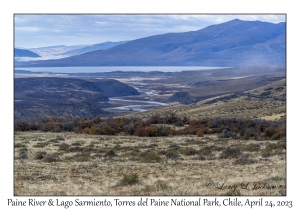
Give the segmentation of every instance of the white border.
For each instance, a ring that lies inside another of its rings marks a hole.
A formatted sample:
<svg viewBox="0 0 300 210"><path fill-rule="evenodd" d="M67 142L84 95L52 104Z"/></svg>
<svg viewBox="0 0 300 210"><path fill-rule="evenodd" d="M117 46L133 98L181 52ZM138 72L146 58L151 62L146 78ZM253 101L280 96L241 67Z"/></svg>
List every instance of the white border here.
<svg viewBox="0 0 300 210"><path fill-rule="evenodd" d="M299 46L299 18L296 1L284 1L259 0L243 1L237 0L217 1L213 0L207 1L188 0L182 1L164 1L160 0L144 1L132 1L134 0L120 1L113 0L105 1L90 0L80 1L59 1L55 0L49 1L28 0L24 1L18 0L12 1L2 0L0 4L1 13L0 13L1 71L1 79L0 86L2 99L0 115L1 141L0 163L1 167L0 198L0 205L1 209L10 209L7 205L7 199L12 198L26 201L26 197L13 197L13 14L16 13L199 13L287 13L287 101L287 117L288 121L287 128L287 158L288 162L287 173L288 177L287 179L288 189L286 197L276 197L271 200L292 200L296 210L299 205L298 195L300 188L297 176L299 173L298 155L299 142L297 130L299 126L298 120L299 114L299 97L298 90L300 89L298 79L300 69L298 56ZM44 207L42 209L55 209L57 208ZM43 200L43 197L37 197L36 200ZM242 201L248 197L240 197ZM167 207L159 207L159 209L164 209ZM222 196L217 198L222 201ZM264 209L262 207L252 209ZM138 209L138 207L133 207L133 209ZM136 200L139 198L132 198Z"/></svg>

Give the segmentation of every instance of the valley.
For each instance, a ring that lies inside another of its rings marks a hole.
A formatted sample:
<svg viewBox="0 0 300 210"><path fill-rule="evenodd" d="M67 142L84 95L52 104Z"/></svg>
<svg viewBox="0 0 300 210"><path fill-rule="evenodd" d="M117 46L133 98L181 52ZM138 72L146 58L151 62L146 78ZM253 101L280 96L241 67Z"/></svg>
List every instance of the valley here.
<svg viewBox="0 0 300 210"><path fill-rule="evenodd" d="M65 116L70 115L79 117L89 117L97 115L106 116L120 116L153 109L155 110L166 107L176 107L182 105L194 104L212 98L228 94L232 94L236 99L240 93L264 86L283 79L286 77L284 67L258 66L255 67L243 67L173 72L126 72L118 71L114 72L92 73L46 73L40 73L24 72L15 75L15 101L16 119L25 119L27 114L27 119L37 116L43 117L43 115L33 114L33 112L48 113L47 116ZM27 91L21 81L26 81L34 87L35 84L45 84L37 88L30 87ZM111 83L97 82L97 88L91 88L90 82L102 81L110 79ZM81 85L71 85L67 84L75 81ZM54 111L60 106L66 107L60 111ZM122 93L125 85L129 91ZM119 86L113 85L118 81ZM41 104L39 106L33 105L35 103ZM78 110L81 110L78 115Z"/></svg>

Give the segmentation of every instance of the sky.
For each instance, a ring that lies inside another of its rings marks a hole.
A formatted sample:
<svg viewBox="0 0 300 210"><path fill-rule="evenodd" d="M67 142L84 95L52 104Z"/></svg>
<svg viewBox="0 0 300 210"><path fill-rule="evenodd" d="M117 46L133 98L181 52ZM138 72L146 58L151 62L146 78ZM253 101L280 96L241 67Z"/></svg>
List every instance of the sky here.
<svg viewBox="0 0 300 210"><path fill-rule="evenodd" d="M20 14L14 14L14 41L15 47L24 48L28 49L33 48L61 45L71 46L74 45L88 45L110 41L127 41L149 36L158 34L162 34L172 32L178 32L195 31L206 27L210 25L222 23L237 18L243 20L258 20L268 22L277 23L285 21L285 15L273 15L269 14L265 15L206 15L187 14L181 15L177 14L171 15L134 15L130 14L124 15L87 15L80 14L52 15L38 14L40 15Z"/></svg>

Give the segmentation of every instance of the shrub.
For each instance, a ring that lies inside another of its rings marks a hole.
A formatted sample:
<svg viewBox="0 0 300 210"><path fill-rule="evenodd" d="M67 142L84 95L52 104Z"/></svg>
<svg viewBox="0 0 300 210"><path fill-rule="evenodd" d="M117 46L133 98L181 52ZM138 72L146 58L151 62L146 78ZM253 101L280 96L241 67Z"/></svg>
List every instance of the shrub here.
<svg viewBox="0 0 300 210"><path fill-rule="evenodd" d="M197 134L198 137L204 137L204 130L202 129L198 131Z"/></svg>
<svg viewBox="0 0 300 210"><path fill-rule="evenodd" d="M156 189L161 190L167 190L171 188L167 183L161 180L157 180L154 184L156 188Z"/></svg>
<svg viewBox="0 0 300 210"><path fill-rule="evenodd" d="M151 192L158 191L162 191L171 189L171 188L166 182L159 180L158 180L152 185L146 185L144 189L142 190L146 195L150 195Z"/></svg>
<svg viewBox="0 0 300 210"><path fill-rule="evenodd" d="M85 143L83 142L82 142L76 141L78 142L74 142L70 145L75 146L81 146Z"/></svg>
<svg viewBox="0 0 300 210"><path fill-rule="evenodd" d="M70 147L65 151L68 152L80 152L84 150L84 148L82 147L75 146L77 147Z"/></svg>
<svg viewBox="0 0 300 210"><path fill-rule="evenodd" d="M169 147L171 148L175 148L173 149L177 150L181 147L176 143L171 143Z"/></svg>
<svg viewBox="0 0 300 210"><path fill-rule="evenodd" d="M117 156L117 154L113 151L115 150L110 150L106 152L105 156L111 158Z"/></svg>
<svg viewBox="0 0 300 210"><path fill-rule="evenodd" d="M35 157L35 159L41 160L42 159L43 159L46 154L46 152L38 152Z"/></svg>
<svg viewBox="0 0 300 210"><path fill-rule="evenodd" d="M236 163L237 164L242 164L240 165L251 164L255 162L255 161L249 158L251 156L248 154L242 154L237 158Z"/></svg>
<svg viewBox="0 0 300 210"><path fill-rule="evenodd" d="M183 154L187 156L192 156L197 154L198 152L198 151L192 148L184 148L186 149L182 149L181 152Z"/></svg>
<svg viewBox="0 0 300 210"><path fill-rule="evenodd" d="M139 125L136 130L135 133L135 135L142 137L148 136L149 137L153 137L158 136L158 133L156 127L155 127L151 125L146 126L142 125Z"/></svg>
<svg viewBox="0 0 300 210"><path fill-rule="evenodd" d="M23 150L20 150L19 153L19 158L22 159L28 159L28 156L27 151Z"/></svg>
<svg viewBox="0 0 300 210"><path fill-rule="evenodd" d="M167 152L166 152L165 156L170 159L177 160L179 158L179 154L175 152L169 151Z"/></svg>
<svg viewBox="0 0 300 210"><path fill-rule="evenodd" d="M260 145L258 144L251 144L253 143L250 144L245 146L245 150L251 152L255 152L260 150Z"/></svg>
<svg viewBox="0 0 300 210"><path fill-rule="evenodd" d="M98 129L98 133L96 134L105 135L115 135L117 133L116 129L112 128L110 125L106 124L104 126Z"/></svg>
<svg viewBox="0 0 300 210"><path fill-rule="evenodd" d="M58 161L58 154L57 153L53 153L51 154L47 154L43 157L43 161L46 162L51 163L49 162L54 162Z"/></svg>
<svg viewBox="0 0 300 210"><path fill-rule="evenodd" d="M266 158L271 156L271 151L266 149L264 151L263 149L261 153L262 157Z"/></svg>
<svg viewBox="0 0 300 210"><path fill-rule="evenodd" d="M75 155L73 160L76 161L81 162L85 162L90 160L90 153L88 153L82 152L82 153Z"/></svg>
<svg viewBox="0 0 300 210"><path fill-rule="evenodd" d="M60 136L56 136L56 140L60 141L64 141L65 139L64 138Z"/></svg>
<svg viewBox="0 0 300 210"><path fill-rule="evenodd" d="M57 150L61 151L65 151L71 146L69 144L63 143L59 145L59 149Z"/></svg>
<svg viewBox="0 0 300 210"><path fill-rule="evenodd" d="M20 148L25 147L26 149L26 145L19 143L15 143L14 146L14 148Z"/></svg>
<svg viewBox="0 0 300 210"><path fill-rule="evenodd" d="M120 185L126 186L127 185L133 185L139 183L139 179L138 174L134 173L130 173L132 174L123 174L123 177L120 182Z"/></svg>
<svg viewBox="0 0 300 210"><path fill-rule="evenodd" d="M218 147L213 145L211 146L207 146L199 150L198 155L199 156L210 156L214 155L211 153L214 151L220 151L224 149L224 147Z"/></svg>
<svg viewBox="0 0 300 210"><path fill-rule="evenodd" d="M199 160L203 161L207 159L206 157L202 155L198 155L196 159Z"/></svg>
<svg viewBox="0 0 300 210"><path fill-rule="evenodd" d="M286 151L286 141L280 141L278 142L277 143L277 148L280 149L285 149Z"/></svg>
<svg viewBox="0 0 300 210"><path fill-rule="evenodd" d="M162 160L160 156L153 152L145 152L147 153L143 153L139 156L141 156L141 162L148 163L152 163L161 162L161 160Z"/></svg>
<svg viewBox="0 0 300 210"><path fill-rule="evenodd" d="M220 133L219 138L230 138L231 134L231 132L229 128L225 128L224 130L223 128L221 135Z"/></svg>
<svg viewBox="0 0 300 210"><path fill-rule="evenodd" d="M226 148L225 148L220 155L220 158L223 159L236 158L241 154L240 149L230 146Z"/></svg>
<svg viewBox="0 0 300 210"><path fill-rule="evenodd" d="M43 148L49 144L47 143L38 143L34 145L33 146L33 147L38 148Z"/></svg>

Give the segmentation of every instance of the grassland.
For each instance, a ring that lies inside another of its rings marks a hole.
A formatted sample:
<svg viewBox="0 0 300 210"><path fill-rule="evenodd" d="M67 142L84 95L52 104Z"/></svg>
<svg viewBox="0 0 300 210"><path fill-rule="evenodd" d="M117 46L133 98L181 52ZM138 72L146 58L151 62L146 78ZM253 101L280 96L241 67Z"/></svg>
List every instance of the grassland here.
<svg viewBox="0 0 300 210"><path fill-rule="evenodd" d="M286 195L286 145L285 140L270 141L264 140L241 140L226 138L221 139L214 135L206 135L199 137L194 135L161 137L109 136L78 134L67 132L60 133L38 132L15 132L14 194L17 195L106 195L198 195L209 196L220 195Z"/></svg>

